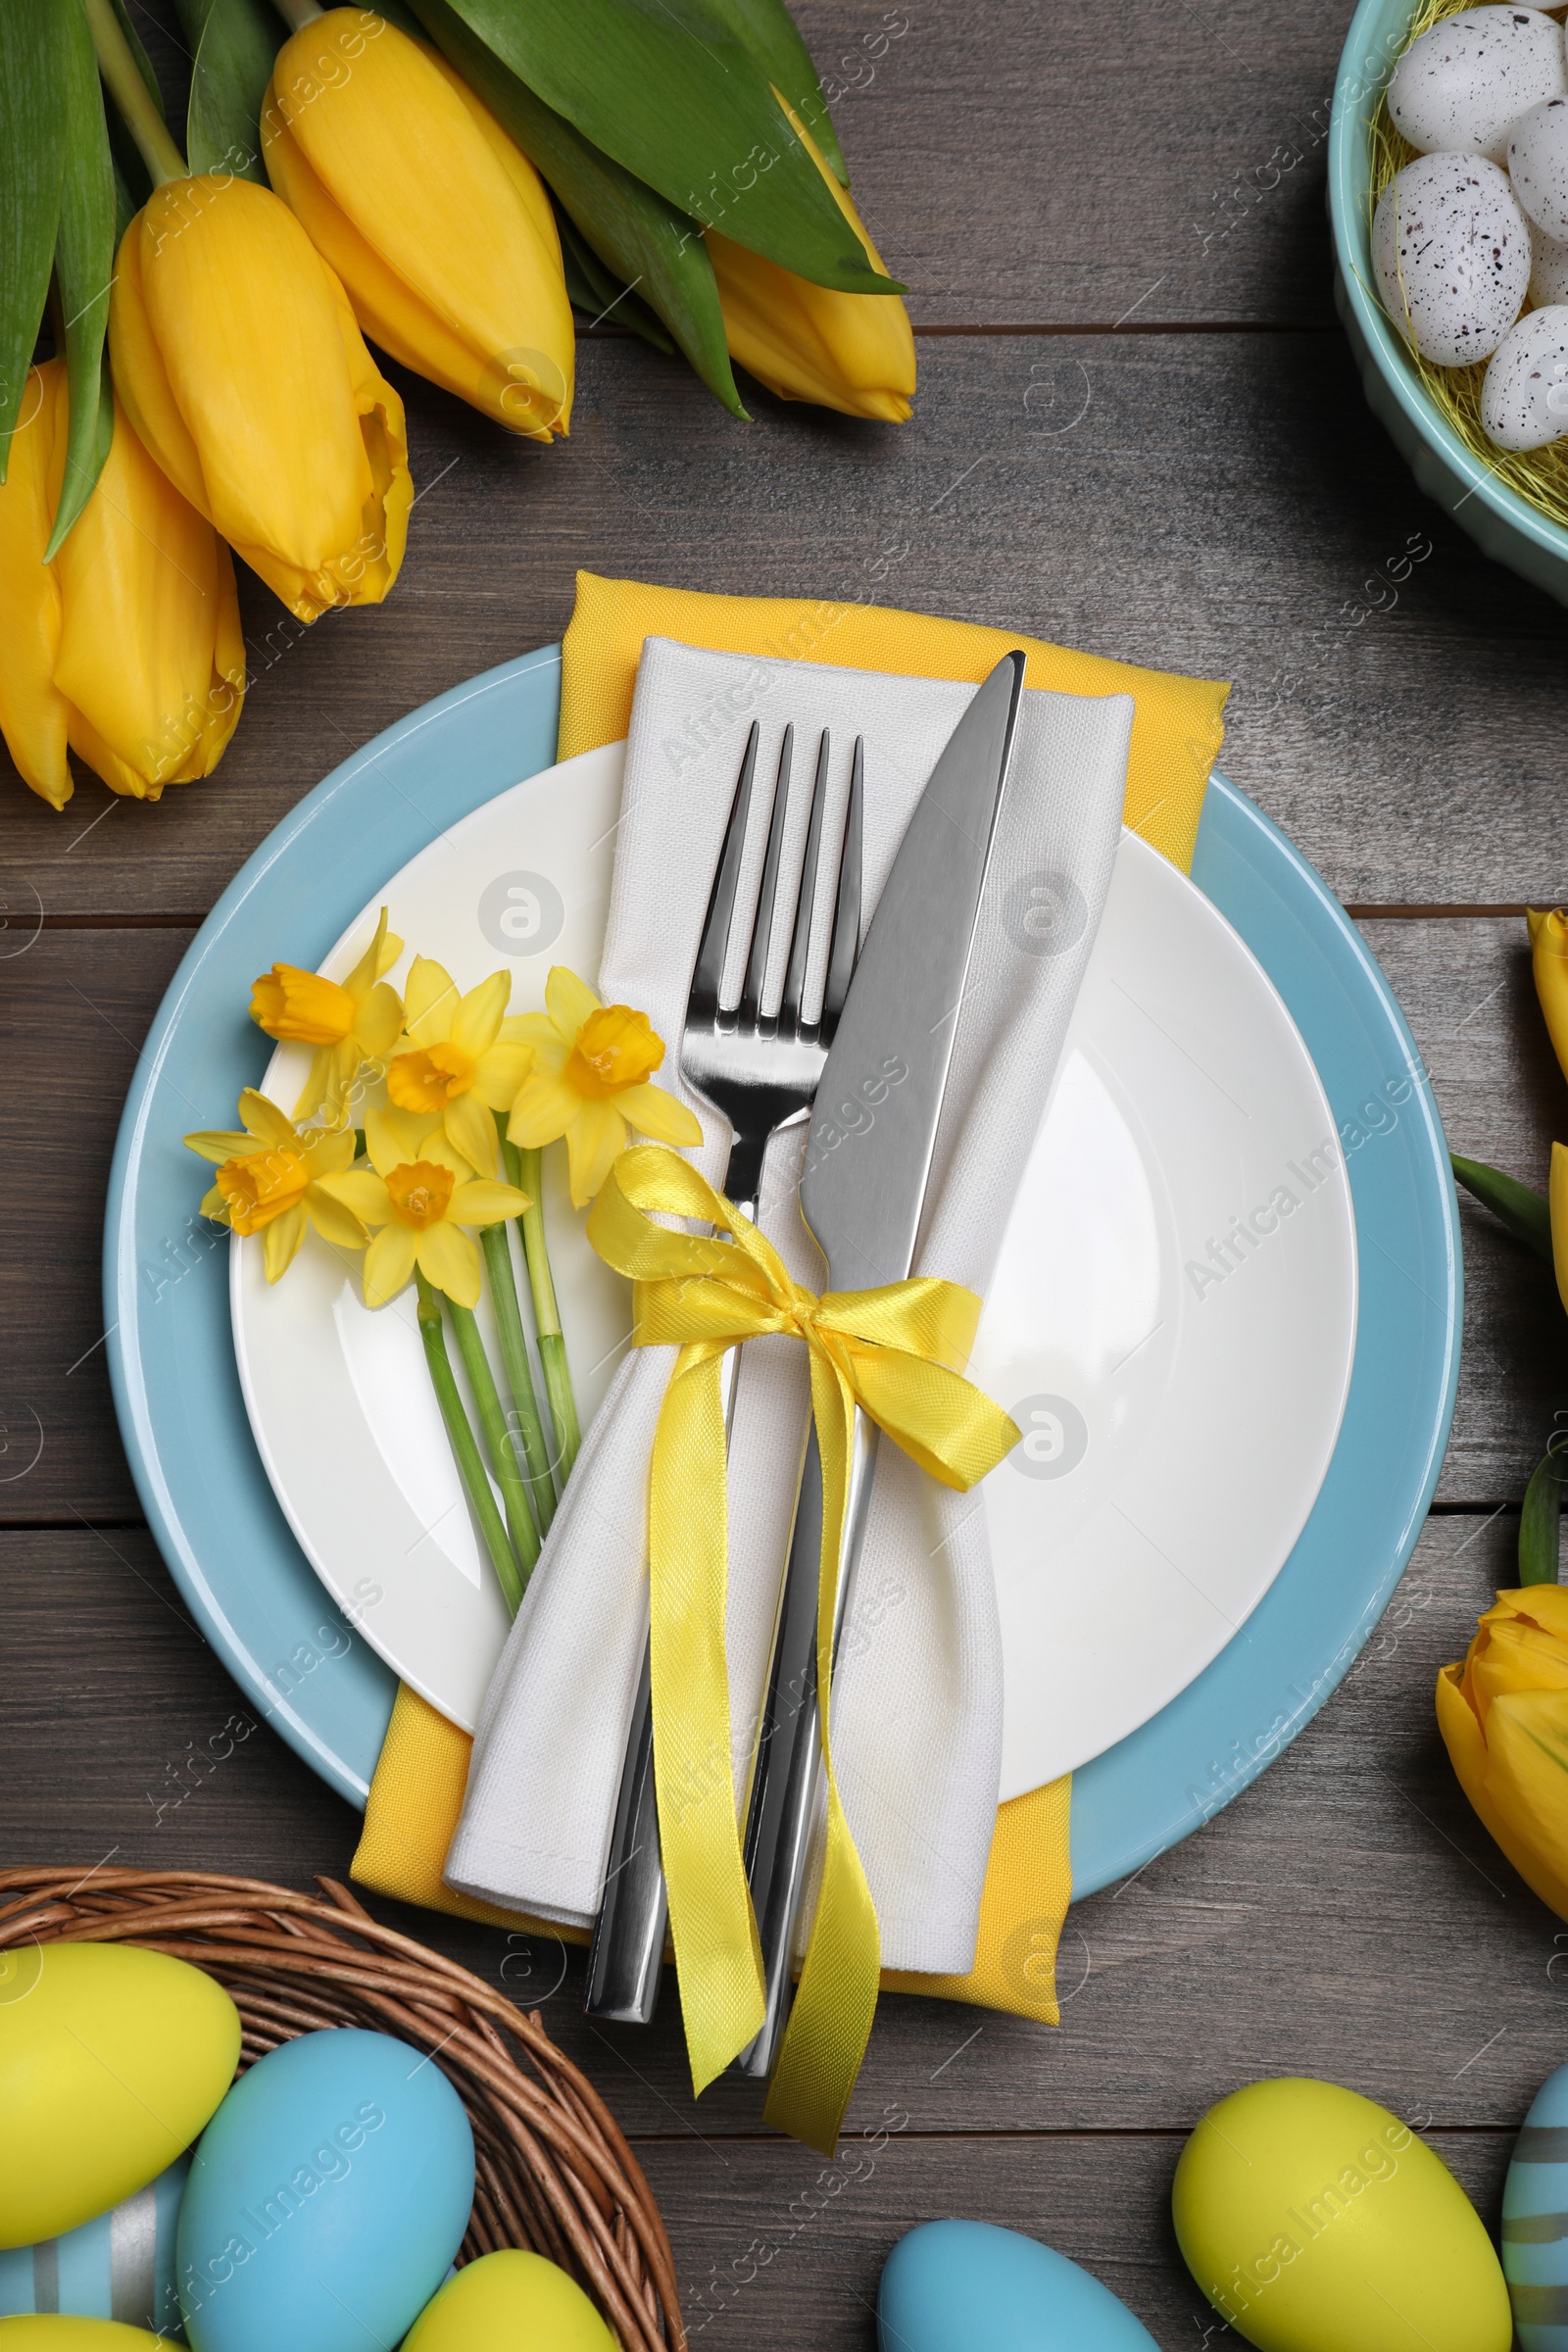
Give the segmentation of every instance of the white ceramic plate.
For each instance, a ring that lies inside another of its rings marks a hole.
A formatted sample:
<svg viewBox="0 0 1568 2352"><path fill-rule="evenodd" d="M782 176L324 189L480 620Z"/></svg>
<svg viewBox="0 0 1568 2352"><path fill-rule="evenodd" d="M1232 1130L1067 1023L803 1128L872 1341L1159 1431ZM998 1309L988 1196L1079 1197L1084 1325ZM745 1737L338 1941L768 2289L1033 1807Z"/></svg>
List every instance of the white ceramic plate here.
<svg viewBox="0 0 1568 2352"><path fill-rule="evenodd" d="M1069 1771L1137 1729L1203 1669L1260 1599L1302 1529L1335 1446L1353 1356L1356 1285L1354 1227L1331 1111L1297 1029L1260 966L1204 896L1137 838L1127 834L1047 1116L1009 1222L978 1343L973 1374L1019 1421L1024 1441L983 1488L998 1583L1006 1672L1004 1798ZM231 1301L241 1386L263 1462L302 1548L346 1612L404 1681L470 1730L509 1621L469 1519L424 1372L411 1296L373 1316L361 1305L355 1274L311 1237L286 1283L267 1289L257 1241L232 1248ZM391 879L323 962L330 976L348 971L384 902L394 928L462 976L513 961L514 1010L540 1005L550 963L596 970L607 911L623 758L617 745L531 777L452 827ZM595 1410L627 1339L628 1294L588 1248L557 1173L551 1247L583 1415ZM279 1048L263 1087L287 1103L304 1078L303 1050Z"/></svg>

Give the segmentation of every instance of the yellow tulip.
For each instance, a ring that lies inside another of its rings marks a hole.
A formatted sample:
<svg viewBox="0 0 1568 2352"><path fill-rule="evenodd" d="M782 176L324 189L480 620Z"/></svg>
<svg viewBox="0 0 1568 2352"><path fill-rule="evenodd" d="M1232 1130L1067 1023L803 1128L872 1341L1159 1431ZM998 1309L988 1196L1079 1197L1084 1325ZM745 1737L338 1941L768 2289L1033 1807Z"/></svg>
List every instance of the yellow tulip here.
<svg viewBox="0 0 1568 2352"><path fill-rule="evenodd" d="M844 293L809 282L709 228L705 233L717 283L730 355L778 397L825 406L851 416L892 421L906 420L916 381L914 343L907 314L900 297ZM826 166L800 119L774 91L850 225L880 272L885 268L846 191Z"/></svg>
<svg viewBox="0 0 1568 2352"><path fill-rule="evenodd" d="M74 792L66 751L74 750L118 794L157 801L166 785L205 776L217 764L238 719L244 694L245 661L231 560L220 538L154 466L118 407L109 460L82 514L51 564L42 562L64 471L69 395L65 364L54 360L30 370L0 508L0 729L28 786L59 809Z"/></svg>
<svg viewBox="0 0 1568 2352"><path fill-rule="evenodd" d="M1553 1142L1551 1155L1548 1194L1548 1205L1554 1271L1561 1301L1568 1312L1568 1148Z"/></svg>
<svg viewBox="0 0 1568 2352"><path fill-rule="evenodd" d="M622 1005L604 1005L589 987L565 967L554 967L547 976L547 1012L511 1017L501 1025L502 1040L531 1045L534 1058L514 1104L508 1128L508 1140L525 1150L538 1149L564 1136L567 1145L569 1192L574 1205L584 1207L599 1191L614 1158L626 1144L628 1127L676 1147L701 1143L701 1125L683 1102L648 1081L663 1061L665 1049L644 1013Z"/></svg>
<svg viewBox="0 0 1568 2352"><path fill-rule="evenodd" d="M545 188L532 165L443 59L368 10L339 8L308 23L285 42L276 59L262 117L264 158L270 178L343 283L362 330L392 357L529 438L547 442L569 429L575 340L556 223Z"/></svg>
<svg viewBox="0 0 1568 2352"><path fill-rule="evenodd" d="M1454 1770L1476 1814L1522 1878L1558 1916L1568 1920L1568 1587L1544 1583L1498 1592L1495 1606L1484 1614L1464 1662L1442 1669L1437 1686L1437 1716Z"/></svg>
<svg viewBox="0 0 1568 2352"><path fill-rule="evenodd" d="M1564 1073L1568 1077L1568 917L1563 910L1529 910L1527 914L1535 986L1556 1055Z"/></svg>
<svg viewBox="0 0 1568 2352"><path fill-rule="evenodd" d="M136 431L166 474L303 621L332 607L380 603L402 564L412 494L402 401L371 361L341 286L289 209L270 190L231 174L210 173L166 180L131 222L121 244L110 307L110 345L116 389Z"/></svg>

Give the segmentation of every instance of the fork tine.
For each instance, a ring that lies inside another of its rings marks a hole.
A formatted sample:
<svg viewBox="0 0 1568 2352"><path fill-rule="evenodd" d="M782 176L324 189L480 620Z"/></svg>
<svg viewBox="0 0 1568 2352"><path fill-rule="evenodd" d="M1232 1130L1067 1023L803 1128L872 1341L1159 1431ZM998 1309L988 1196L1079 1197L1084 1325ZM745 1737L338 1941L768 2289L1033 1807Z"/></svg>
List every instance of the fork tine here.
<svg viewBox="0 0 1568 2352"><path fill-rule="evenodd" d="M773 798L762 874L757 905L740 1010L743 1024L751 1027L759 1023L776 906L783 833L789 798L794 730L791 723L785 729Z"/></svg>
<svg viewBox="0 0 1568 2352"><path fill-rule="evenodd" d="M820 1027L825 1040L830 1043L846 1000L858 952L861 923L862 809L863 794L863 738L857 738L854 750L852 775Z"/></svg>
<svg viewBox="0 0 1568 2352"><path fill-rule="evenodd" d="M760 731L755 720L749 733L694 970L688 1004L688 1018L716 1013L733 918L747 829Z"/></svg>
<svg viewBox="0 0 1568 2352"><path fill-rule="evenodd" d="M799 1029L817 884L830 746L829 732L824 730L820 737L810 809L786 978L779 1010L779 1026L787 1035L795 1035Z"/></svg>

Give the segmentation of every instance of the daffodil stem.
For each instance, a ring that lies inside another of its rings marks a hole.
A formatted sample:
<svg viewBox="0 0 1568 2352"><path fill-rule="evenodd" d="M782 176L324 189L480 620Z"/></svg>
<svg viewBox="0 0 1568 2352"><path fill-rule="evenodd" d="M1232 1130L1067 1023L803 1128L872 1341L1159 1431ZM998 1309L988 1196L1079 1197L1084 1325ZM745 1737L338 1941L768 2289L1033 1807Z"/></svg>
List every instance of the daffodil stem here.
<svg viewBox="0 0 1568 2352"><path fill-rule="evenodd" d="M432 1384L467 1497L480 1526L492 1563L510 1611L514 1615L520 1603L524 1582L485 1472L481 1456L459 1391L448 1354L439 1297L422 1274L417 1274L417 1320Z"/></svg>
<svg viewBox="0 0 1568 2352"><path fill-rule="evenodd" d="M154 185L188 175L187 163L161 116L110 0L85 0L86 12L101 76L144 162Z"/></svg>
<svg viewBox="0 0 1568 2352"><path fill-rule="evenodd" d="M548 1447L536 1398L508 1235L504 1223L482 1229L480 1238L489 1277L503 1357L535 1515L541 1534L548 1530L555 1511L556 1500Z"/></svg>
<svg viewBox="0 0 1568 2352"><path fill-rule="evenodd" d="M509 1181L528 1195L531 1207L518 1219L531 1290L539 1352L557 1446L561 1481L564 1487L580 1447L581 1436L570 1372L548 1255L542 1198L542 1151L521 1151L502 1136L502 1151Z"/></svg>
<svg viewBox="0 0 1568 2352"><path fill-rule="evenodd" d="M447 1298L446 1306L468 1380L492 1470L501 1489L508 1529L526 1586L539 1552L540 1537L529 1503L527 1488L513 1447L503 1408L473 1311Z"/></svg>

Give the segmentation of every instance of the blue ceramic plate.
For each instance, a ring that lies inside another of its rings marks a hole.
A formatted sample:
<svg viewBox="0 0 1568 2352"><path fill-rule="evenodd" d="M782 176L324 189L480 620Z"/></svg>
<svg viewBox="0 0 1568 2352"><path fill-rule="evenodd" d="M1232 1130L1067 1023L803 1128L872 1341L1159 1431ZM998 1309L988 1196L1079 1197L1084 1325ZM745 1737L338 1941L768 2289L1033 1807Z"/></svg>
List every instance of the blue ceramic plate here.
<svg viewBox="0 0 1568 2352"><path fill-rule="evenodd" d="M183 1595L253 1704L341 1795L363 1806L395 1693L393 1676L338 1613L294 1542L261 1467L242 1403L230 1336L225 1248L192 1211L197 1190L181 1134L212 1123L264 1069L271 1048L244 1015L250 981L284 942L301 963L315 963L379 885L447 825L556 758L560 651L551 647L485 674L408 717L342 764L297 807L237 875L190 946L152 1027L124 1111L110 1184L104 1274L111 1372L121 1428L147 1518ZM1283 835L1235 788L1215 774L1205 804L1193 875L1263 963L1298 1023L1325 1083L1348 1156L1359 1242L1360 1302L1354 1372L1342 1435L1315 1508L1289 1561L1237 1639L1171 1705L1073 1778L1074 1893L1090 1893L1186 1836L1247 1785L1309 1720L1351 1663L1386 1605L1424 1520L1447 1437L1457 1369L1461 1281L1455 1202L1441 1124L1411 1038L1383 976L1336 901Z"/></svg>

